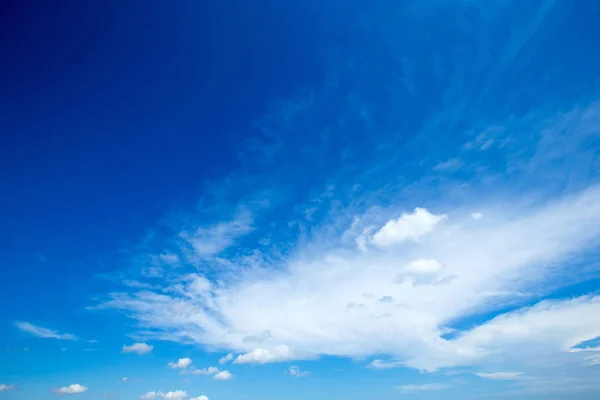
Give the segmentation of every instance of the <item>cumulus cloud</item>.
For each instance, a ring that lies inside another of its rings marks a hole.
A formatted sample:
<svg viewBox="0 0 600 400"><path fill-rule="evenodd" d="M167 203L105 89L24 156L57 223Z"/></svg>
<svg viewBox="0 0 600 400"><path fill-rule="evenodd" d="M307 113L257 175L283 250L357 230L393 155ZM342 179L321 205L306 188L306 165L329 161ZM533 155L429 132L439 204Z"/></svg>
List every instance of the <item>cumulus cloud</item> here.
<svg viewBox="0 0 600 400"><path fill-rule="evenodd" d="M188 366L192 364L192 360L189 358L181 358L176 362L170 362L169 361L168 366L174 369L184 369L188 367Z"/></svg>
<svg viewBox="0 0 600 400"><path fill-rule="evenodd" d="M182 390L178 390L176 391L171 391L163 393L164 392L158 392L154 391L148 392L140 396L140 399L145 400L149 400L161 397L166 400L182 400L188 397L186 392Z"/></svg>
<svg viewBox="0 0 600 400"><path fill-rule="evenodd" d="M213 379L218 380L228 380L232 378L233 376L229 371L225 370L219 372L214 375Z"/></svg>
<svg viewBox="0 0 600 400"><path fill-rule="evenodd" d="M591 297L545 303L489 321L467 331L458 330L452 338L444 337L454 322L482 312L496 310L518 301L532 301L524 293L538 293L550 287L543 282L556 282L561 270L553 267L597 244L600 237L600 187L594 187L523 210L504 207L494 212L494 216L473 226L470 216L448 210L443 214L417 208L413 213L403 213L380 226L390 226L388 240L410 240L410 246L384 246L376 251L362 252L345 247L342 241L321 251L317 245L305 252L299 251L276 269L259 259L252 269L239 271L235 279L225 279L217 286L200 273L187 274L177 283L169 282L162 292L142 291L131 293L116 293L102 306L124 310L145 326L162 331L161 337L177 341L192 341L242 353L233 359L236 364L257 364L315 358L322 354L360 358L382 353L390 356L387 362L372 362L374 367L402 365L424 370L463 365L479 365L505 346L519 352L531 342L531 337L516 332L539 332L534 343L545 352L567 354L559 343L580 341L596 333L600 325L597 300Z"/></svg>
<svg viewBox="0 0 600 400"><path fill-rule="evenodd" d="M16 386L12 385L4 384L0 384L0 392L12 390L16 390Z"/></svg>
<svg viewBox="0 0 600 400"><path fill-rule="evenodd" d="M209 400L209 398L208 397L204 395L200 395L200 396L188 399L191 400Z"/></svg>
<svg viewBox="0 0 600 400"><path fill-rule="evenodd" d="M77 337L71 334L60 333L57 331L42 327L26 322L15 322L16 327L21 330L42 338L50 338L62 340L69 340L74 341L78 339Z"/></svg>
<svg viewBox="0 0 600 400"><path fill-rule="evenodd" d="M121 352L124 353L129 353L134 352L140 355L143 355L149 353L153 350L153 346L145 343L135 343L129 346L125 345L123 346Z"/></svg>
<svg viewBox="0 0 600 400"><path fill-rule="evenodd" d="M389 221L374 234L372 238L372 242L379 247L387 247L404 242L408 240L416 240L432 232L438 223L447 218L446 215L437 215L430 213L427 209L418 207L411 213L404 213L397 219Z"/></svg>
<svg viewBox="0 0 600 400"><path fill-rule="evenodd" d="M284 345L273 346L273 349L261 348L257 348L244 354L238 355L234 361L235 364L262 364L289 360L294 358L294 357L290 349Z"/></svg>
<svg viewBox="0 0 600 400"><path fill-rule="evenodd" d="M227 363L232 360L233 360L234 357L232 353L228 353L227 355L219 359L219 364L223 364Z"/></svg>
<svg viewBox="0 0 600 400"><path fill-rule="evenodd" d="M89 389L88 388L82 385L78 384L71 384L71 385L51 390L54 392L58 394L77 394L85 392Z"/></svg>

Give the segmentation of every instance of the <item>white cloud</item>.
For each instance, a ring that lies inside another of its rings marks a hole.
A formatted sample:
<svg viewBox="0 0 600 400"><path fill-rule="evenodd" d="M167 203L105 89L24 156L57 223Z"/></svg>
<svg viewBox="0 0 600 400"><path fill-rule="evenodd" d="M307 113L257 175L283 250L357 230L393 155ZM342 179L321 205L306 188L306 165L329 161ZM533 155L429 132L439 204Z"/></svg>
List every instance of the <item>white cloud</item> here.
<svg viewBox="0 0 600 400"><path fill-rule="evenodd" d="M78 384L71 384L71 385L63 387L57 389L53 389L53 393L54 392L58 394L77 394L85 392L89 389L88 388L82 385Z"/></svg>
<svg viewBox="0 0 600 400"><path fill-rule="evenodd" d="M64 334L57 331L46 328L41 327L27 322L15 322L16 327L21 330L42 338L50 338L62 340L69 340L74 341L78 339L77 337L71 334Z"/></svg>
<svg viewBox="0 0 600 400"><path fill-rule="evenodd" d="M149 400L161 397L166 400L182 400L188 397L187 393L181 389L176 391L170 391L165 393L161 392L152 391L144 394L140 396L140 399L145 400Z"/></svg>
<svg viewBox="0 0 600 400"><path fill-rule="evenodd" d="M122 382L127 382L128 381L128 377L123 377L122 380Z"/></svg>
<svg viewBox="0 0 600 400"><path fill-rule="evenodd" d="M211 365L211 367L200 369L193 370L191 373L197 375L213 375L218 373L219 371L220 370L216 367L212 367Z"/></svg>
<svg viewBox="0 0 600 400"><path fill-rule="evenodd" d="M271 349L261 348L257 348L247 353L239 355L234 361L235 364L262 364L289 360L294 358L292 353L288 347L284 345L278 345Z"/></svg>
<svg viewBox="0 0 600 400"><path fill-rule="evenodd" d="M299 367L295 366L290 366L288 370L289 374L296 377L301 377L305 376L309 374L309 372L303 371L300 370Z"/></svg>
<svg viewBox="0 0 600 400"><path fill-rule="evenodd" d="M402 362L394 361L388 361L377 359L373 360L370 364L371 367L379 369L386 369L397 368L400 366L402 366Z"/></svg>
<svg viewBox="0 0 600 400"><path fill-rule="evenodd" d="M233 355L232 353L228 353L227 355L219 359L219 364L225 364L232 360L234 356Z"/></svg>
<svg viewBox="0 0 600 400"><path fill-rule="evenodd" d="M181 400L186 398L187 397L187 393L186 392L181 390L176 390L178 391L170 391L166 393L161 393L160 396L164 398L166 400Z"/></svg>
<svg viewBox="0 0 600 400"><path fill-rule="evenodd" d="M432 383L426 384L412 384L400 386L396 388L404 392L416 392L427 391L440 390L448 388L449 386L444 384Z"/></svg>
<svg viewBox="0 0 600 400"><path fill-rule="evenodd" d="M129 353L134 352L140 355L146 354L151 352L153 350L153 346L145 343L135 343L129 346L125 345L122 348L121 352L124 353Z"/></svg>
<svg viewBox="0 0 600 400"><path fill-rule="evenodd" d="M522 372L495 372L493 373L476 373L474 374L484 379L497 380L514 380L519 379L525 374Z"/></svg>
<svg viewBox="0 0 600 400"><path fill-rule="evenodd" d="M354 237L346 242L332 233L297 249L292 257L272 265L258 257L251 268L236 270L235 278L225 276L217 284L198 273L164 283L164 290L114 294L103 306L124 310L142 325L159 332L163 339L193 342L241 353L233 362L240 364L277 362L315 358L324 355L361 358L384 354L390 358L387 362L373 363L374 368L391 363L426 370L464 365L484 366L486 370L523 370L534 354L561 357L584 365L595 360L583 360L583 353L571 353L567 350L581 341L600 335L600 311L597 298L591 297L547 302L493 319L465 332L457 331L450 340L444 336L451 325L483 312L489 313L526 302L530 304L545 292L563 284L564 265L573 265L572 260L600 243L600 186L593 187L552 201L524 206L516 202L472 208L491 210L491 216L474 224L461 206L442 215L431 214L423 208L390 220L380 231L379 243L398 243L404 239L406 246L382 246L375 251L362 252L354 248ZM498 365L500 353L513 356L513 365ZM379 216L364 215L364 225L372 225ZM425 272L436 279L422 279ZM438 224L445 216L449 215L447 223Z"/></svg>
<svg viewBox="0 0 600 400"><path fill-rule="evenodd" d="M0 384L0 392L12 390L16 390L16 386L12 385L4 384Z"/></svg>
<svg viewBox="0 0 600 400"><path fill-rule="evenodd" d="M240 237L254 230L252 226L253 220L252 215L247 209L240 209L234 219L230 221L217 223L216 225L199 227L190 232L186 231L180 233L180 237L187 241L194 251L194 256L201 259L213 256L218 254L233 244L236 238Z"/></svg>
<svg viewBox="0 0 600 400"><path fill-rule="evenodd" d="M483 218L483 213L479 212L474 212L470 214L471 218L473 218L475 220L481 220L479 219Z"/></svg>
<svg viewBox="0 0 600 400"><path fill-rule="evenodd" d="M403 213L398 219L389 221L373 235L372 242L379 247L387 247L404 242L408 240L416 240L432 232L438 223L447 218L446 215L437 215L430 213L427 209L421 208L415 208L414 213Z"/></svg>
<svg viewBox="0 0 600 400"><path fill-rule="evenodd" d="M189 358L181 358L176 362L170 362L169 361L168 366L174 369L184 369L188 367L188 366L192 364L192 360Z"/></svg>
<svg viewBox="0 0 600 400"><path fill-rule="evenodd" d="M218 380L228 380L232 378L233 376L229 371L225 370L219 372L214 375L213 379Z"/></svg>
<svg viewBox="0 0 600 400"><path fill-rule="evenodd" d="M209 398L208 397L204 395L200 395L200 396L188 399L191 400L209 400Z"/></svg>

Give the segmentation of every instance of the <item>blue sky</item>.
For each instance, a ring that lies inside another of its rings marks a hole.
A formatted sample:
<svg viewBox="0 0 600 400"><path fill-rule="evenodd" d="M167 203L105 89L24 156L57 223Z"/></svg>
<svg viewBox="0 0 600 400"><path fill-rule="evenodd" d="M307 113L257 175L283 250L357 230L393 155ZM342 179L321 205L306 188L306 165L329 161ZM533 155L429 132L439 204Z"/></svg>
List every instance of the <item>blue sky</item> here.
<svg viewBox="0 0 600 400"><path fill-rule="evenodd" d="M464 399L495 397L517 399L596 399L600 390L600 55L598 48L600 5L594 0L507 1L239 1L207 2L11 2L1 17L0 110L0 400L43 399L61 396L78 399L236 400L317 399Z"/></svg>

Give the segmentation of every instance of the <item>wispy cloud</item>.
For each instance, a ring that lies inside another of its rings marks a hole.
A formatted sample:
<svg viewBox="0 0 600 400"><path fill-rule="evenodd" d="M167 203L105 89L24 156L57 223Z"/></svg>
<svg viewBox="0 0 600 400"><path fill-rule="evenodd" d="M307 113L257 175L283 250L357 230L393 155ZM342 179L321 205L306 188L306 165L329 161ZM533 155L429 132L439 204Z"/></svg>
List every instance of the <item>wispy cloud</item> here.
<svg viewBox="0 0 600 400"><path fill-rule="evenodd" d="M4 384L0 384L0 392L14 390L16 390L16 386L12 385Z"/></svg>
<svg viewBox="0 0 600 400"><path fill-rule="evenodd" d="M474 374L484 379L497 380L516 380L522 378L524 374L523 372L494 372L492 373L476 373Z"/></svg>
<svg viewBox="0 0 600 400"><path fill-rule="evenodd" d="M43 338L50 338L62 340L69 340L74 341L79 339L75 336L67 333L61 333L55 330L50 329L42 327L26 322L15 322L15 326L19 329L23 331L34 335Z"/></svg>
<svg viewBox="0 0 600 400"><path fill-rule="evenodd" d="M88 388L80 384L71 384L71 385L54 389L52 391L58 394L77 394L87 392Z"/></svg>
<svg viewBox="0 0 600 400"><path fill-rule="evenodd" d="M139 256L154 260L161 273L149 275L146 268L136 279L153 281L109 293L100 308L120 310L135 320L149 338L199 344L230 354L221 363L260 364L334 356L361 358L381 357L370 364L374 368L409 367L424 371L471 365L473 371L522 371L528 378L549 359L578 373L596 361L593 352L571 351L575 345L598 335L600 327L598 300L593 294L547 300L549 293L599 274L597 264L581 262L600 245L600 188L598 184L597 137L600 105L578 100L568 106L538 98L539 107L512 108L516 94L506 95L503 77L519 75L516 70L504 70L534 34L553 5L545 1L542 9L529 12L508 44L495 50L503 62L496 63L490 53L467 63L460 52L440 55L447 70L431 71L433 62L420 65L424 81L410 74L410 54L390 59L402 59L402 78L384 84L392 104L371 105L352 80L361 65L336 69L335 77L305 95L283 101L255 124L260 132L243 155L244 171L225 180L217 191L235 194L203 198L202 207L211 211L209 217L192 212L160 245ZM473 55L491 47L496 37L460 24L459 31L473 39ZM441 105L433 110L400 95L439 84L440 95L423 103ZM478 5L482 26L494 22L504 30L504 19ZM257 192L268 193L268 205L255 212L249 204ZM484 379L515 379L515 372L477 372ZM442 389L438 383L404 386L405 391ZM424 115L418 121L390 117L406 106L405 115ZM388 36L389 48L399 48L399 35ZM414 18L428 18L416 1ZM380 76L379 69L367 69L371 76Z"/></svg>
<svg viewBox="0 0 600 400"><path fill-rule="evenodd" d="M440 390L448 388L449 386L444 384L434 383L428 383L426 384L412 384L400 386L397 387L400 391L405 392L416 392L429 391Z"/></svg>

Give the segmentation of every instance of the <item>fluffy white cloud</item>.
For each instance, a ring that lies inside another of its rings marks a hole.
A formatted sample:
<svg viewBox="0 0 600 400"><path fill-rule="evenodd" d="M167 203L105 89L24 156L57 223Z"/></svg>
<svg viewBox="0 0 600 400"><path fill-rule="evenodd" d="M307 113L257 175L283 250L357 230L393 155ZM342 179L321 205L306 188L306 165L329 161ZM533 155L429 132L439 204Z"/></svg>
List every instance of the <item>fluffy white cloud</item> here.
<svg viewBox="0 0 600 400"><path fill-rule="evenodd" d="M421 208L415 208L414 213L403 213L398 219L389 221L373 235L372 242L379 247L387 247L410 240L416 240L432 232L438 223L446 218L446 215L437 215L430 213L427 209Z"/></svg>
<svg viewBox="0 0 600 400"><path fill-rule="evenodd" d="M218 380L228 380L232 378L233 376L229 371L225 370L219 372L214 375L213 379Z"/></svg>
<svg viewBox="0 0 600 400"><path fill-rule="evenodd" d="M427 384L415 384L403 385L396 388L404 392L416 392L425 391L440 390L445 389L449 387L448 385L433 383L431 383Z"/></svg>
<svg viewBox="0 0 600 400"><path fill-rule="evenodd" d="M57 389L53 389L53 393L54 392L58 394L76 394L85 392L89 389L88 388L82 385L78 384L71 384L71 385L63 387Z"/></svg>
<svg viewBox="0 0 600 400"><path fill-rule="evenodd" d="M164 398L166 400L182 400L186 398L187 397L187 393L186 392L181 390L176 390L178 391L170 391L166 393L161 393L160 396Z"/></svg>
<svg viewBox="0 0 600 400"><path fill-rule="evenodd" d="M493 373L476 373L474 374L484 379L497 380L515 380L520 378L525 374L522 372L495 372Z"/></svg>
<svg viewBox="0 0 600 400"><path fill-rule="evenodd" d="M293 354L287 346L283 345L273 346L273 349L261 348L257 348L247 353L239 355L234 361L235 364L263 364L267 363L284 361L293 359Z"/></svg>
<svg viewBox="0 0 600 400"><path fill-rule="evenodd" d="M200 396L188 399L191 400L209 400L209 398L208 397L204 395L200 395Z"/></svg>
<svg viewBox="0 0 600 400"><path fill-rule="evenodd" d="M184 369L188 367L188 366L192 364L192 360L189 358L181 358L176 362L170 362L169 361L168 366L174 369Z"/></svg>
<svg viewBox="0 0 600 400"><path fill-rule="evenodd" d="M74 341L78 339L77 337L71 334L64 334L57 331L46 328L41 327L27 322L15 322L15 326L19 329L39 337L46 338L50 338L62 340L70 340Z"/></svg>
<svg viewBox="0 0 600 400"><path fill-rule="evenodd" d="M122 348L121 352L124 353L129 353L134 352L140 355L146 354L151 352L153 350L153 346L145 343L135 343L129 346L125 345Z"/></svg>
<svg viewBox="0 0 600 400"><path fill-rule="evenodd" d="M301 371L298 366L290 366L288 370L289 374L296 377L301 377L305 376L309 373L305 371Z"/></svg>
<svg viewBox="0 0 600 400"><path fill-rule="evenodd" d="M227 363L232 360L234 356L233 355L232 353L228 353L227 355L219 359L219 364L223 364Z"/></svg>
<svg viewBox="0 0 600 400"><path fill-rule="evenodd" d="M15 390L17 386L5 384L0 384L0 392L12 390Z"/></svg>
<svg viewBox="0 0 600 400"><path fill-rule="evenodd" d="M381 224L380 247L363 253L354 248L354 237L329 234L296 251L292 257L273 264L262 258L253 258L251 267L237 270L234 278L226 276L216 284L197 272L165 283L162 290L115 294L102 306L123 310L147 327L159 332L160 338L178 341L191 341L240 353L233 361L238 364L263 363L316 358L321 355L343 356L361 358L379 354L387 355L388 361L373 362L374 367L402 365L424 370L465 365L481 365L495 371L526 370L519 367L529 360L522 354L553 354L583 365L594 361L589 354L568 352L576 344L600 335L600 311L597 298L592 297L546 302L499 317L466 331L457 330L450 340L446 336L450 328L459 329L454 324L481 313L504 309L507 305L532 304L537 296L563 283L562 265L600 243L600 187L595 186L553 201L521 207L517 203L495 207L492 203L474 208L490 210L491 217L482 219L475 224L462 208L435 214L422 208ZM514 356L515 366L500 365L499 353ZM375 221L364 215L365 224L373 225ZM403 246L384 245L403 241Z"/></svg>
<svg viewBox="0 0 600 400"><path fill-rule="evenodd" d="M180 390L175 391L170 391L165 393L161 392L152 391L144 394L140 396L140 399L145 400L149 400L161 397L166 400L182 400L188 397L187 392Z"/></svg>

